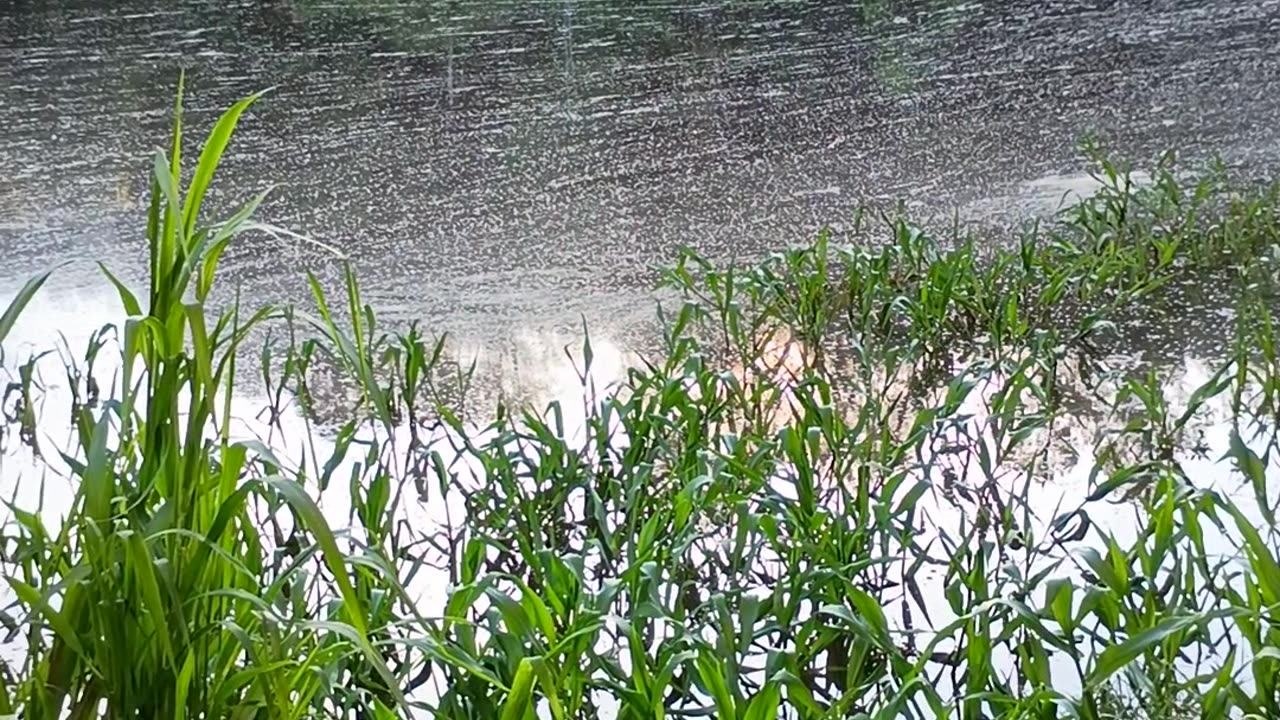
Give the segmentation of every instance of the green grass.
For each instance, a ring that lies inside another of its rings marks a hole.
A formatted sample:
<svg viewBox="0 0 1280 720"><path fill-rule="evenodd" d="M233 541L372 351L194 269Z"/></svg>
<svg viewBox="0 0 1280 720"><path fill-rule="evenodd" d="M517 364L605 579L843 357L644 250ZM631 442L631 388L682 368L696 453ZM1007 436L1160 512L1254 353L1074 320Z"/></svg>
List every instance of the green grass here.
<svg viewBox="0 0 1280 720"><path fill-rule="evenodd" d="M1124 169L1099 159L1100 192L1006 245L963 236L940 239L904 218L887 216L740 267L720 267L689 251L664 276L677 301L663 309L664 347L585 403L584 427L565 427L564 408L501 407L485 416L455 404L468 373L446 371L447 343L417 331L382 331L349 272L338 304L313 278L312 312L272 308L214 313L208 302L220 253L251 221L259 197L226 220L205 224L199 209L220 157L248 100L227 112L208 137L193 171L181 173L181 123L169 152L156 155L147 230L152 270L145 304L108 274L130 316L120 329L123 365L108 394L75 401L76 443L64 453L78 494L65 522L49 527L35 509L11 505L2 556L25 660L5 673L0 712L35 718L290 717L596 718L606 711L621 718L1160 718L1280 717L1280 569L1271 468L1280 409L1280 376L1272 320L1280 219L1275 189L1236 185L1220 168L1188 181L1162 161L1150 186L1134 187ZM1236 310L1205 383L1181 393L1168 363L1116 366L1116 317L1141 317L1185 285L1211 278ZM281 460L267 443L231 441L232 393L251 328L268 325L284 339L263 349L258 366L278 431L291 405L302 409L304 457ZM1092 427L1085 492L1044 503L1069 470L1062 433ZM316 384L336 374L355 399L324 429L308 418L335 416ZM316 503L335 490L349 493L348 528L331 528ZM0 321L1 340L44 276L31 282ZM411 588L448 583L443 603L424 607ZM422 504L466 509L433 523L416 522ZM585 386L593 381L590 337L575 353ZM1206 427L1229 439L1203 458Z"/></svg>

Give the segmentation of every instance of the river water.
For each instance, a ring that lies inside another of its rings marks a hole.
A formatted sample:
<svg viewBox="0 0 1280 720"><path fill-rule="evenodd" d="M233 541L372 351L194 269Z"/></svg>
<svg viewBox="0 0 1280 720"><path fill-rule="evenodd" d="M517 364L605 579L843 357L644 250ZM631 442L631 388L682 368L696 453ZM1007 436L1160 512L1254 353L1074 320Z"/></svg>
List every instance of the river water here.
<svg viewBox="0 0 1280 720"><path fill-rule="evenodd" d="M190 127L204 129L228 103L257 89L275 87L242 125L216 196L224 205L271 185L277 189L261 217L341 249L353 259L364 281L368 300L392 321L417 320L480 344L577 326L584 315L596 333L621 339L652 315L652 272L686 244L719 258L743 258L808 238L824 223L845 223L859 206L905 202L920 214L999 219L1052 208L1087 166L1077 148L1085 133L1096 132L1121 155L1144 161L1171 147L1196 160L1218 155L1249 173L1268 174L1280 158L1280 129L1274 123L1280 92L1280 2L845 2L734 0L430 0L423 2L312 0L59 2L0 1L0 287L61 260L72 260L50 287L50 311L95 321L108 296L90 261L102 260L137 282L145 266L141 202L150 152L164 142L178 69L186 68ZM334 257L313 245L247 236L224 263L223 286L257 302L305 301L305 270L336 278Z"/></svg>
<svg viewBox="0 0 1280 720"><path fill-rule="evenodd" d="M357 265L369 302L394 324L417 320L430 330L452 332L466 350L507 347L534 369L516 380L571 406L582 390L559 344L585 317L597 339L598 372L619 376L633 339L653 317L653 270L687 244L720 259L747 258L810 237L822 224L847 222L859 206L904 202L921 216L959 215L989 225L1053 210L1064 194L1087 190L1079 140L1094 131L1120 155L1145 162L1171 147L1196 162L1219 156L1245 175L1272 176L1280 165L1280 2L905 2L554 0L386 2L315 0L55 2L0 0L0 300L30 273L69 260L33 305L8 346L46 349L61 331L77 351L92 330L123 315L92 262L102 259L134 284L144 282L143 194L150 152L164 141L177 72L185 67L190 126L204 128L231 102L258 89L274 87L241 126L214 201L224 207L270 185L277 188L261 216L340 250ZM223 296L237 290L249 304L306 301L306 270L335 281L340 263L317 245L246 235L224 261ZM1222 325L1211 303L1174 308L1181 334L1167 344L1183 352L1196 325L1209 335ZM1091 458L1082 458L1040 499L1048 516L1062 497L1086 492ZM1133 344L1152 343L1157 323L1147 317ZM344 499L324 504L335 524L347 516ZM1178 378L1202 380L1207 370L1191 360ZM11 496L18 475L0 473L2 496ZM437 582L423 606L439 605Z"/></svg>

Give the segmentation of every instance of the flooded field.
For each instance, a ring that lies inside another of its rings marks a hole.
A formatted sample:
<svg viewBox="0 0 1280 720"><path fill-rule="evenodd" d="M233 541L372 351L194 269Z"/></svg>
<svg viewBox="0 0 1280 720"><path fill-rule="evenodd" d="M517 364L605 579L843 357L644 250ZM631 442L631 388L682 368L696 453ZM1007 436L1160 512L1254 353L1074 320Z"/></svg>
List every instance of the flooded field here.
<svg viewBox="0 0 1280 720"><path fill-rule="evenodd" d="M1094 131L1119 155L1146 164L1167 148L1199 161L1216 155L1261 177L1280 160L1275 114L1280 78L1280 5L1273 3L768 2L466 1L414 3L290 0L231 2L54 3L29 1L0 5L0 247L9 284L54 261L75 260L54 282L97 288L92 261L105 259L125 277L141 278L141 205L149 153L161 143L178 68L187 67L191 125L209 124L215 110L252 91L273 87L233 147L218 199L229 202L275 186L261 216L352 256L376 306L397 322L416 320L483 345L577 327L583 313L600 334L625 338L651 316L652 267L669 263L686 244L718 259L747 258L810 238L821 225L848 223L857 208L906 202L916 215L1022 222L1027 211L1050 212L1086 170L1077 143ZM297 302L307 297L304 269L337 278L332 254L314 245L246 236L223 265L227 285L258 301Z"/></svg>
<svg viewBox="0 0 1280 720"><path fill-rule="evenodd" d="M246 717L600 719L657 717L1170 720L1280 717L1279 367L1273 317L1280 308L1280 199L1275 87L1280 78L1280 3L588 2L281 0L113 4L25 0L0 4L0 279L3 394L0 398L0 717ZM206 198L202 187L218 159L193 144L233 101L271 85L244 117ZM186 69L184 162L152 156L170 130L177 70ZM270 185L258 227L221 246L246 220L201 224ZM1087 161L1079 142L1094 134L1106 153Z"/></svg>

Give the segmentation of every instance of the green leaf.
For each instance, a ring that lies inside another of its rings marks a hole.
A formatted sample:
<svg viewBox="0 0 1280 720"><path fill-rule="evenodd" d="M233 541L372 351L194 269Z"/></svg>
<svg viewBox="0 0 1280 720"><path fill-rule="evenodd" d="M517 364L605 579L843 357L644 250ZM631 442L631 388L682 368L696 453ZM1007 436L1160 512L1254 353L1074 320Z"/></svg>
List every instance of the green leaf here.
<svg viewBox="0 0 1280 720"><path fill-rule="evenodd" d="M451 647L428 637L429 638L413 638L402 640L402 644L421 649L426 656L442 664L459 668L490 685L508 692L510 691L503 683L473 657L455 647Z"/></svg>
<svg viewBox="0 0 1280 720"><path fill-rule="evenodd" d="M194 671L194 653L189 650L187 653L176 681L176 695L174 707L174 720L185 720L187 709L187 700Z"/></svg>
<svg viewBox="0 0 1280 720"><path fill-rule="evenodd" d="M1168 617L1155 626L1129 638L1120 644L1108 647L1099 655L1096 663L1089 675L1089 687L1096 687L1116 672L1146 652L1174 634L1181 632L1201 621L1201 617L1197 615Z"/></svg>
<svg viewBox="0 0 1280 720"><path fill-rule="evenodd" d="M1072 653L1074 648L1070 643L1048 628L1041 622L1041 618L1024 603L1013 599L1004 599L996 602L1012 609L1018 616L1024 625L1030 629L1037 638L1066 653Z"/></svg>
<svg viewBox="0 0 1280 720"><path fill-rule="evenodd" d="M1074 630L1074 624L1072 612L1074 587L1069 579L1059 578L1048 582L1046 588L1046 601L1054 617L1065 632L1069 634Z"/></svg>
<svg viewBox="0 0 1280 720"><path fill-rule="evenodd" d="M806 683L793 673L787 672L785 681L787 689L788 703L800 713L800 717L805 718L819 717L823 715L823 708L817 703Z"/></svg>
<svg viewBox="0 0 1280 720"><path fill-rule="evenodd" d="M344 555L340 552L332 532L315 502L309 497L298 482L279 477L268 477L263 480L286 499L320 546L322 557L333 575L343 601L343 608L351 629L350 635L401 706L408 706L396 679L391 673L382 657L368 641L367 610L354 591L348 578ZM324 626L345 633L340 624L325 622Z"/></svg>
<svg viewBox="0 0 1280 720"><path fill-rule="evenodd" d="M42 616L58 637L62 640L78 655L85 657L84 651L73 625L58 611L51 606L45 597L33 587L16 578L8 577L6 579L20 600L30 608L32 612L37 612Z"/></svg>
<svg viewBox="0 0 1280 720"><path fill-rule="evenodd" d="M4 341L22 312L36 293L52 273L53 269L34 276L27 281L10 302L0 317L0 342Z"/></svg>
<svg viewBox="0 0 1280 720"><path fill-rule="evenodd" d="M1231 514L1238 528L1245 539L1248 559L1256 575L1257 581L1268 606L1280 603L1280 566L1253 523L1234 505L1228 504L1227 509Z"/></svg>
<svg viewBox="0 0 1280 720"><path fill-rule="evenodd" d="M84 511L90 520L105 524L110 517L112 499L115 495L116 484L112 466L113 462L107 446L111 431L108 413L103 412L93 427L88 449L84 472L80 480L80 489L84 497Z"/></svg>
<svg viewBox="0 0 1280 720"><path fill-rule="evenodd" d="M0 676L0 717L8 716L14 718L16 718L10 696L8 684L4 678Z"/></svg>
<svg viewBox="0 0 1280 720"><path fill-rule="evenodd" d="M545 659L539 657L530 659L530 663L541 684L553 716L554 720L564 720L565 713L558 694L561 686L554 676Z"/></svg>
<svg viewBox="0 0 1280 720"><path fill-rule="evenodd" d="M882 644L882 648L888 648L891 644L888 622L881 606L878 601L866 592L852 585L846 585L847 598L851 601L858 613L871 629L876 639Z"/></svg>
<svg viewBox="0 0 1280 720"><path fill-rule="evenodd" d="M917 481L900 501L894 511L893 515L897 516L915 509L920 499L926 491L931 488L931 484L925 481Z"/></svg>
<svg viewBox="0 0 1280 720"><path fill-rule="evenodd" d="M184 584L189 587L196 587L211 554L221 542L223 533L230 524L233 518L240 515L249 492L257 486L256 482L250 481L238 488L222 502L202 542L196 549L184 572L185 576ZM231 460L243 460L243 450L236 448L227 454Z"/></svg>
<svg viewBox="0 0 1280 720"><path fill-rule="evenodd" d="M554 645L557 641L557 634L554 621L546 605L538 595L523 581L518 581L521 589L521 604L546 638L549 645Z"/></svg>
<svg viewBox="0 0 1280 720"><path fill-rule="evenodd" d="M144 542L140 533L133 532L128 535L127 546L130 561L129 565L142 593L142 599L155 627L155 631L165 655L170 665L177 665L168 620L168 614L161 598L159 586L155 573L154 558Z"/></svg>
<svg viewBox="0 0 1280 720"><path fill-rule="evenodd" d="M524 658L519 664L509 693L501 711L501 720L522 720L532 713L532 695L534 679L534 672L531 658Z"/></svg>
<svg viewBox="0 0 1280 720"><path fill-rule="evenodd" d="M753 696L747 707L743 720L775 720L778 716L778 708L780 700L780 692L777 684L769 682Z"/></svg>
<svg viewBox="0 0 1280 720"><path fill-rule="evenodd" d="M241 100L225 111L210 133L202 149L196 170L191 180L182 210L182 215L186 234L190 235L194 229L204 197L242 114L259 98L268 90L263 90Z"/></svg>
<svg viewBox="0 0 1280 720"><path fill-rule="evenodd" d="M375 671L386 686L388 690L403 709L409 705L402 692L399 681L390 671L381 655L368 640L367 635L350 624L328 621L315 621L305 623L306 626L316 629L335 633L348 639L359 649L368 663L373 666Z"/></svg>
<svg viewBox="0 0 1280 720"><path fill-rule="evenodd" d="M173 266L177 250L175 243L177 227L173 223L177 223L180 216L179 192L173 172L163 151L157 151L153 158L153 180L164 202L164 220L157 268L162 275L151 278L159 287L167 287L171 281L169 275Z"/></svg>
<svg viewBox="0 0 1280 720"><path fill-rule="evenodd" d="M491 601L498 609L508 632L515 636L522 643L533 641L532 626L524 607L505 592L495 587L489 587L485 591Z"/></svg>
<svg viewBox="0 0 1280 720"><path fill-rule="evenodd" d="M199 273L196 279L196 299L203 302L210 292L219 259L233 238L251 226L249 222L253 214L265 199L270 190L259 193L243 206L230 218L219 223L213 232L202 230L198 232L193 240L195 244L184 261L184 266L182 270L183 288L199 265Z"/></svg>
<svg viewBox="0 0 1280 720"><path fill-rule="evenodd" d="M346 618L362 637L367 636L366 611L351 585L346 566L345 556L340 550L329 526L319 508L301 485L295 481L276 476L263 479L265 483L285 498L299 518L314 537L321 550L324 561L333 575L343 601Z"/></svg>
<svg viewBox="0 0 1280 720"><path fill-rule="evenodd" d="M1228 455L1234 459L1239 472L1249 480L1253 488L1257 505L1267 523L1272 526L1276 526L1276 520L1267 491L1266 464L1254 451L1245 444L1237 429L1232 428L1230 434Z"/></svg>
<svg viewBox="0 0 1280 720"><path fill-rule="evenodd" d="M709 652L704 650L698 658L695 664L700 678L707 691L713 698L720 718L736 718L735 704L726 684L722 664L716 657Z"/></svg>
<svg viewBox="0 0 1280 720"><path fill-rule="evenodd" d="M1272 647L1265 647L1258 651L1254 656L1252 660L1252 664L1259 664L1264 662L1280 663L1280 648Z"/></svg>
<svg viewBox="0 0 1280 720"><path fill-rule="evenodd" d="M129 316L139 316L143 314L140 304L135 295L108 269L104 263L98 262L99 267L103 273L115 288L125 309Z"/></svg>
<svg viewBox="0 0 1280 720"><path fill-rule="evenodd" d="M1086 502L1096 502L1107 497L1118 488L1127 484L1149 480L1153 470L1158 470L1159 465L1154 463L1145 463L1123 468L1111 475L1086 497Z"/></svg>

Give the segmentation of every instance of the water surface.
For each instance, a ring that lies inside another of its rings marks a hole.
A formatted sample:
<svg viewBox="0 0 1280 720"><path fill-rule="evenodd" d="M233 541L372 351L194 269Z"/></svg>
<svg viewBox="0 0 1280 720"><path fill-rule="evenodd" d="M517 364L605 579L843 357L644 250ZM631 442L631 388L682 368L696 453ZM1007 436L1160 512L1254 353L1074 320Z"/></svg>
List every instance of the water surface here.
<svg viewBox="0 0 1280 720"><path fill-rule="evenodd" d="M205 128L220 108L251 91L275 88L241 127L218 194L224 204L269 185L278 188L263 216L348 252L360 269L371 302L395 321L417 320L482 342L577 324L583 314L600 333L622 336L651 315L652 269L687 244L720 258L748 257L808 237L823 224L847 221L858 206L903 200L923 214L1015 215L1053 205L1085 167L1076 145L1086 132L1097 132L1122 154L1144 160L1171 146L1196 159L1219 154L1252 174L1267 175L1280 155L1274 118L1280 73L1280 4L1274 2L860 2L548 0L389 2L322 0L59 2L9 0L0 14L0 285L60 260L78 261L62 272L64 285L98 284L89 261L103 259L138 281L144 268L140 200L149 153L164 140L177 70L187 68L190 125ZM305 299L304 270L335 276L334 259L316 246L248 237L226 260L226 283L254 301Z"/></svg>

